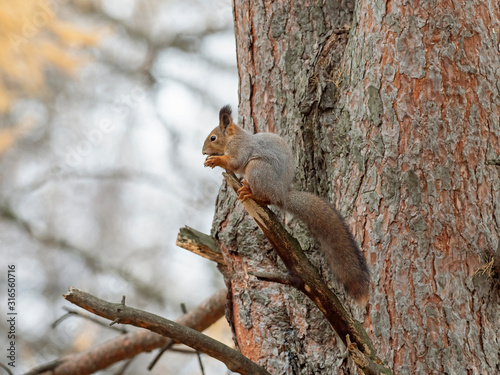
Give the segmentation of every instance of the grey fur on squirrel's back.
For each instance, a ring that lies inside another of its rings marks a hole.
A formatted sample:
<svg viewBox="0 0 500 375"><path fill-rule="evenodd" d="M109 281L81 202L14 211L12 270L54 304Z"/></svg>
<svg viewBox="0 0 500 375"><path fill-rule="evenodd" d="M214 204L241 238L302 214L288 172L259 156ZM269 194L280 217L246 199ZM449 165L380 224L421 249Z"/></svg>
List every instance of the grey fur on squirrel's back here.
<svg viewBox="0 0 500 375"><path fill-rule="evenodd" d="M317 238L325 255L327 262L339 281L343 283L347 292L359 301L364 301L368 298L370 278L366 261L342 218L332 206L321 198L309 193L291 190L281 206L306 223L313 236Z"/></svg>

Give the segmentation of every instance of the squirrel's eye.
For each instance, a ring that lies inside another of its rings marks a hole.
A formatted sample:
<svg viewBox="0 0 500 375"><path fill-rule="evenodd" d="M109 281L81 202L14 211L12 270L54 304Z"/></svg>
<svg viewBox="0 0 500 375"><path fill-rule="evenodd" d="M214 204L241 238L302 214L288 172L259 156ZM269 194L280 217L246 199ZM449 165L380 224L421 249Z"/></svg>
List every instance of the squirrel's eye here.
<svg viewBox="0 0 500 375"><path fill-rule="evenodd" d="M214 135L212 135L210 139L212 142L216 140L217 137Z"/></svg>

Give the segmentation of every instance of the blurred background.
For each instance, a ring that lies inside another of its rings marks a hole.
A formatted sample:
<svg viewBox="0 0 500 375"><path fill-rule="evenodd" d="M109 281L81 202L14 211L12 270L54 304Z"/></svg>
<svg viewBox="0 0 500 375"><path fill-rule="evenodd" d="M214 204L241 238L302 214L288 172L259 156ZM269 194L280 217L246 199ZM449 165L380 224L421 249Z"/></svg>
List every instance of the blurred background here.
<svg viewBox="0 0 500 375"><path fill-rule="evenodd" d="M231 2L227 0L81 0L74 2L59 0L24 0L0 7L0 243L3 275L0 284L5 307L7 264L17 264L17 374L66 354L83 351L117 335L81 318L69 318L52 330L51 324L64 313L62 306L74 308L61 297L70 285L116 303L126 294L128 304L173 319L181 315L181 301L191 309L223 286L222 276L210 262L174 246L178 229L185 224L209 234L217 191L222 180L221 171L204 169L201 148L208 131L217 125L219 108L226 104L237 105L237 78ZM200 374L196 356L166 353L150 374ZM125 374L144 373L154 354L143 354L132 362ZM228 373L224 365L204 357L206 374ZM212 332L230 341L230 335L222 323ZM113 374L120 370L121 364L100 373ZM0 326L5 331L7 323L2 319ZM6 347L4 336L0 342Z"/></svg>

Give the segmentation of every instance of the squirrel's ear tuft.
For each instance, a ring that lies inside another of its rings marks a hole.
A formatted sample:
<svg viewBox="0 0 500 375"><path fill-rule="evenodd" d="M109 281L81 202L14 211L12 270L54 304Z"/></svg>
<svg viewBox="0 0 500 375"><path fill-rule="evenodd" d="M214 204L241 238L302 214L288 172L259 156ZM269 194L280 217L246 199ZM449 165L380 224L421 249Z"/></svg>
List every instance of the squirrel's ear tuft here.
<svg viewBox="0 0 500 375"><path fill-rule="evenodd" d="M221 108L219 115L220 117L224 114L226 114L230 116L232 115L232 110L230 105L225 105L225 106Z"/></svg>
<svg viewBox="0 0 500 375"><path fill-rule="evenodd" d="M227 106L222 107L219 113L219 118L220 124L224 129L232 123L232 111L230 105L225 105Z"/></svg>

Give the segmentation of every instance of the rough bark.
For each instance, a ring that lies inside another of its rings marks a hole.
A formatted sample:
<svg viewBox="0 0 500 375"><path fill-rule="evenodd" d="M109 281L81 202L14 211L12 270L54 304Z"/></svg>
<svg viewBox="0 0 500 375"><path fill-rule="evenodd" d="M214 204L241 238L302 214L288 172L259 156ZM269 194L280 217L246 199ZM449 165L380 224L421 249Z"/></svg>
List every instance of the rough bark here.
<svg viewBox="0 0 500 375"><path fill-rule="evenodd" d="M349 223L368 260L373 281L369 308L354 311L363 321L379 352L398 373L495 373L499 371L498 293L491 293L493 282L473 273L483 265L483 256L497 249L500 224L500 168L487 160L499 160L500 114L499 6L497 1L361 1L355 5L349 1L292 2L284 1L233 2L240 85L239 123L250 130L279 132L293 146L297 162L297 187L324 196L334 203ZM227 315L234 329L236 343L245 355L266 367L270 372L306 374L350 372L340 354L344 349L314 306L303 295L287 287L259 281L247 271L265 272L284 268L238 202L223 185L213 226L227 263L226 280L231 296ZM286 219L311 259L329 277L316 246L300 224ZM342 289L333 281L333 287L342 294Z"/></svg>
<svg viewBox="0 0 500 375"><path fill-rule="evenodd" d="M306 189L299 183L301 189L324 194L329 191L328 176L320 171L325 169L325 158L318 140L330 142L323 132L328 129L317 125L317 120L309 107L319 98L325 115L335 102L336 85L340 68L342 52L347 42L348 31L343 27L351 22L353 5L347 2L322 4L317 2L292 4L282 1L268 2L235 2L234 7L237 52L240 80L239 123L244 127L258 131L276 131L294 145L298 165L298 179L308 185ZM245 355L267 368L271 373L304 374L322 373L344 362L346 349L318 310L308 298L289 287L261 281L248 275L248 271L271 272L285 269L268 243L230 191L224 185L218 204L214 227L228 265L225 278L232 296L227 314L235 332L236 343ZM327 266L323 264L315 243L300 224L293 220L294 233L315 265L320 266L326 278L330 278ZM323 89L327 92L323 100L318 96ZM351 299L346 305L354 305Z"/></svg>
<svg viewBox="0 0 500 375"><path fill-rule="evenodd" d="M343 200L354 204L352 219L356 224L356 231L370 260L375 289L366 323L372 325L374 342L386 347L387 359L402 373L498 373L500 369L499 310L498 295L490 292L492 282L473 273L484 264L483 257L497 249L500 223L499 170L486 162L499 156L500 74L499 36L500 14L498 1L466 1L379 2L361 1L357 12L355 30L346 51L346 84L341 96L350 125L350 155L333 160L332 178Z"/></svg>

